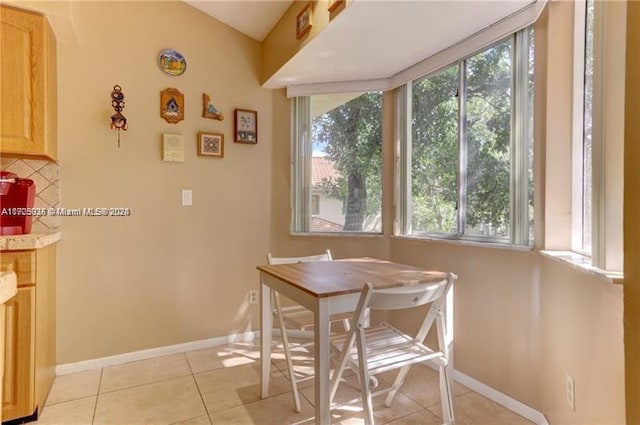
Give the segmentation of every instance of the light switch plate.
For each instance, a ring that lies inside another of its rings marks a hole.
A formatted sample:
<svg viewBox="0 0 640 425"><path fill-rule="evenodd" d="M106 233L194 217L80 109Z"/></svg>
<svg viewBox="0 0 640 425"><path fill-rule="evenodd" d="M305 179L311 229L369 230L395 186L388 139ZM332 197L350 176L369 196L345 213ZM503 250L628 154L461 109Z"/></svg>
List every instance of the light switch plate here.
<svg viewBox="0 0 640 425"><path fill-rule="evenodd" d="M184 139L183 135L179 134L174 134L164 133L162 136L162 161L169 162L184 162Z"/></svg>
<svg viewBox="0 0 640 425"><path fill-rule="evenodd" d="M192 190L187 189L183 189L182 192L182 205L185 206L192 206L193 199L192 196Z"/></svg>
<svg viewBox="0 0 640 425"><path fill-rule="evenodd" d="M571 375L567 373L566 378L567 379L566 384L566 400L568 405L570 406L571 410L575 412L575 383L574 379Z"/></svg>

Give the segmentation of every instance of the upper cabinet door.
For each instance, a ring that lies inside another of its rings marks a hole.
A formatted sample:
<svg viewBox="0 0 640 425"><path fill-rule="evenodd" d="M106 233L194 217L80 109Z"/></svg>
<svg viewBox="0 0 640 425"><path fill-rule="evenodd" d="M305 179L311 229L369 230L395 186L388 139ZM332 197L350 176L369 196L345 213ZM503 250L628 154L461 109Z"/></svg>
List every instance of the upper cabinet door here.
<svg viewBox="0 0 640 425"><path fill-rule="evenodd" d="M44 157L56 160L56 65L55 38L44 16L7 7L0 5L0 49L1 53L0 68L0 153L5 154Z"/></svg>

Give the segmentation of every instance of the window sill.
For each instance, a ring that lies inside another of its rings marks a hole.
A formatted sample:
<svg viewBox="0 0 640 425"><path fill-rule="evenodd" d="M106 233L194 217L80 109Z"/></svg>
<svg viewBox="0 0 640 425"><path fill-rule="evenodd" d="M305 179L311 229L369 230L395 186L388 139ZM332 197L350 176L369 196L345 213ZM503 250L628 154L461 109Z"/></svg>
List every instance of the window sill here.
<svg viewBox="0 0 640 425"><path fill-rule="evenodd" d="M431 242L438 242L448 244L469 246L483 248L502 249L516 251L533 251L533 247L529 246L525 246L502 243L490 242L482 242L459 239L453 239L422 236L392 235L391 238L409 240Z"/></svg>
<svg viewBox="0 0 640 425"><path fill-rule="evenodd" d="M543 251L539 251L542 256L546 257L571 266L575 269L582 271L611 283L616 284L623 284L623 272L606 271L593 266L592 263L591 258L571 251L555 251L545 250Z"/></svg>
<svg viewBox="0 0 640 425"><path fill-rule="evenodd" d="M381 238L385 236L381 233L368 233L346 232L290 232L290 236L297 237L338 237L375 238Z"/></svg>

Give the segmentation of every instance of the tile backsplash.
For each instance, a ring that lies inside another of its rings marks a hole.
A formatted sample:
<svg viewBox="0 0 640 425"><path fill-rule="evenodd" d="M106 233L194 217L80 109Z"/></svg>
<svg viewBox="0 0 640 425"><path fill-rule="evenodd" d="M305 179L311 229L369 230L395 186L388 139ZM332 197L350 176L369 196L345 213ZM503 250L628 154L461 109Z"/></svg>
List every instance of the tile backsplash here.
<svg viewBox="0 0 640 425"><path fill-rule="evenodd" d="M0 170L15 173L18 177L31 179L35 182L36 188L36 198L34 203L34 207L39 208L60 208L59 166L57 163L45 160L33 159L27 159L3 158L0 159ZM38 217L33 217L32 228L32 233L39 233L57 230L60 226L60 217L54 216L40 216Z"/></svg>

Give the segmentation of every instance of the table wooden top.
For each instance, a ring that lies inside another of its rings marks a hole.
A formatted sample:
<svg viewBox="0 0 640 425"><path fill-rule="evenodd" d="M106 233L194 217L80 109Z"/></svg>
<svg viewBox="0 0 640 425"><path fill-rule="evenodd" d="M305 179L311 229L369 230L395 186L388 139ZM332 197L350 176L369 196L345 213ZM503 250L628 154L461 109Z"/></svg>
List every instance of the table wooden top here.
<svg viewBox="0 0 640 425"><path fill-rule="evenodd" d="M258 270L295 286L312 295L321 298L360 292L365 283L371 283L376 289L424 283L439 282L448 277L448 273L437 271L429 271L416 267L370 258L355 258L330 261L322 261L275 265L263 265L257 266Z"/></svg>

